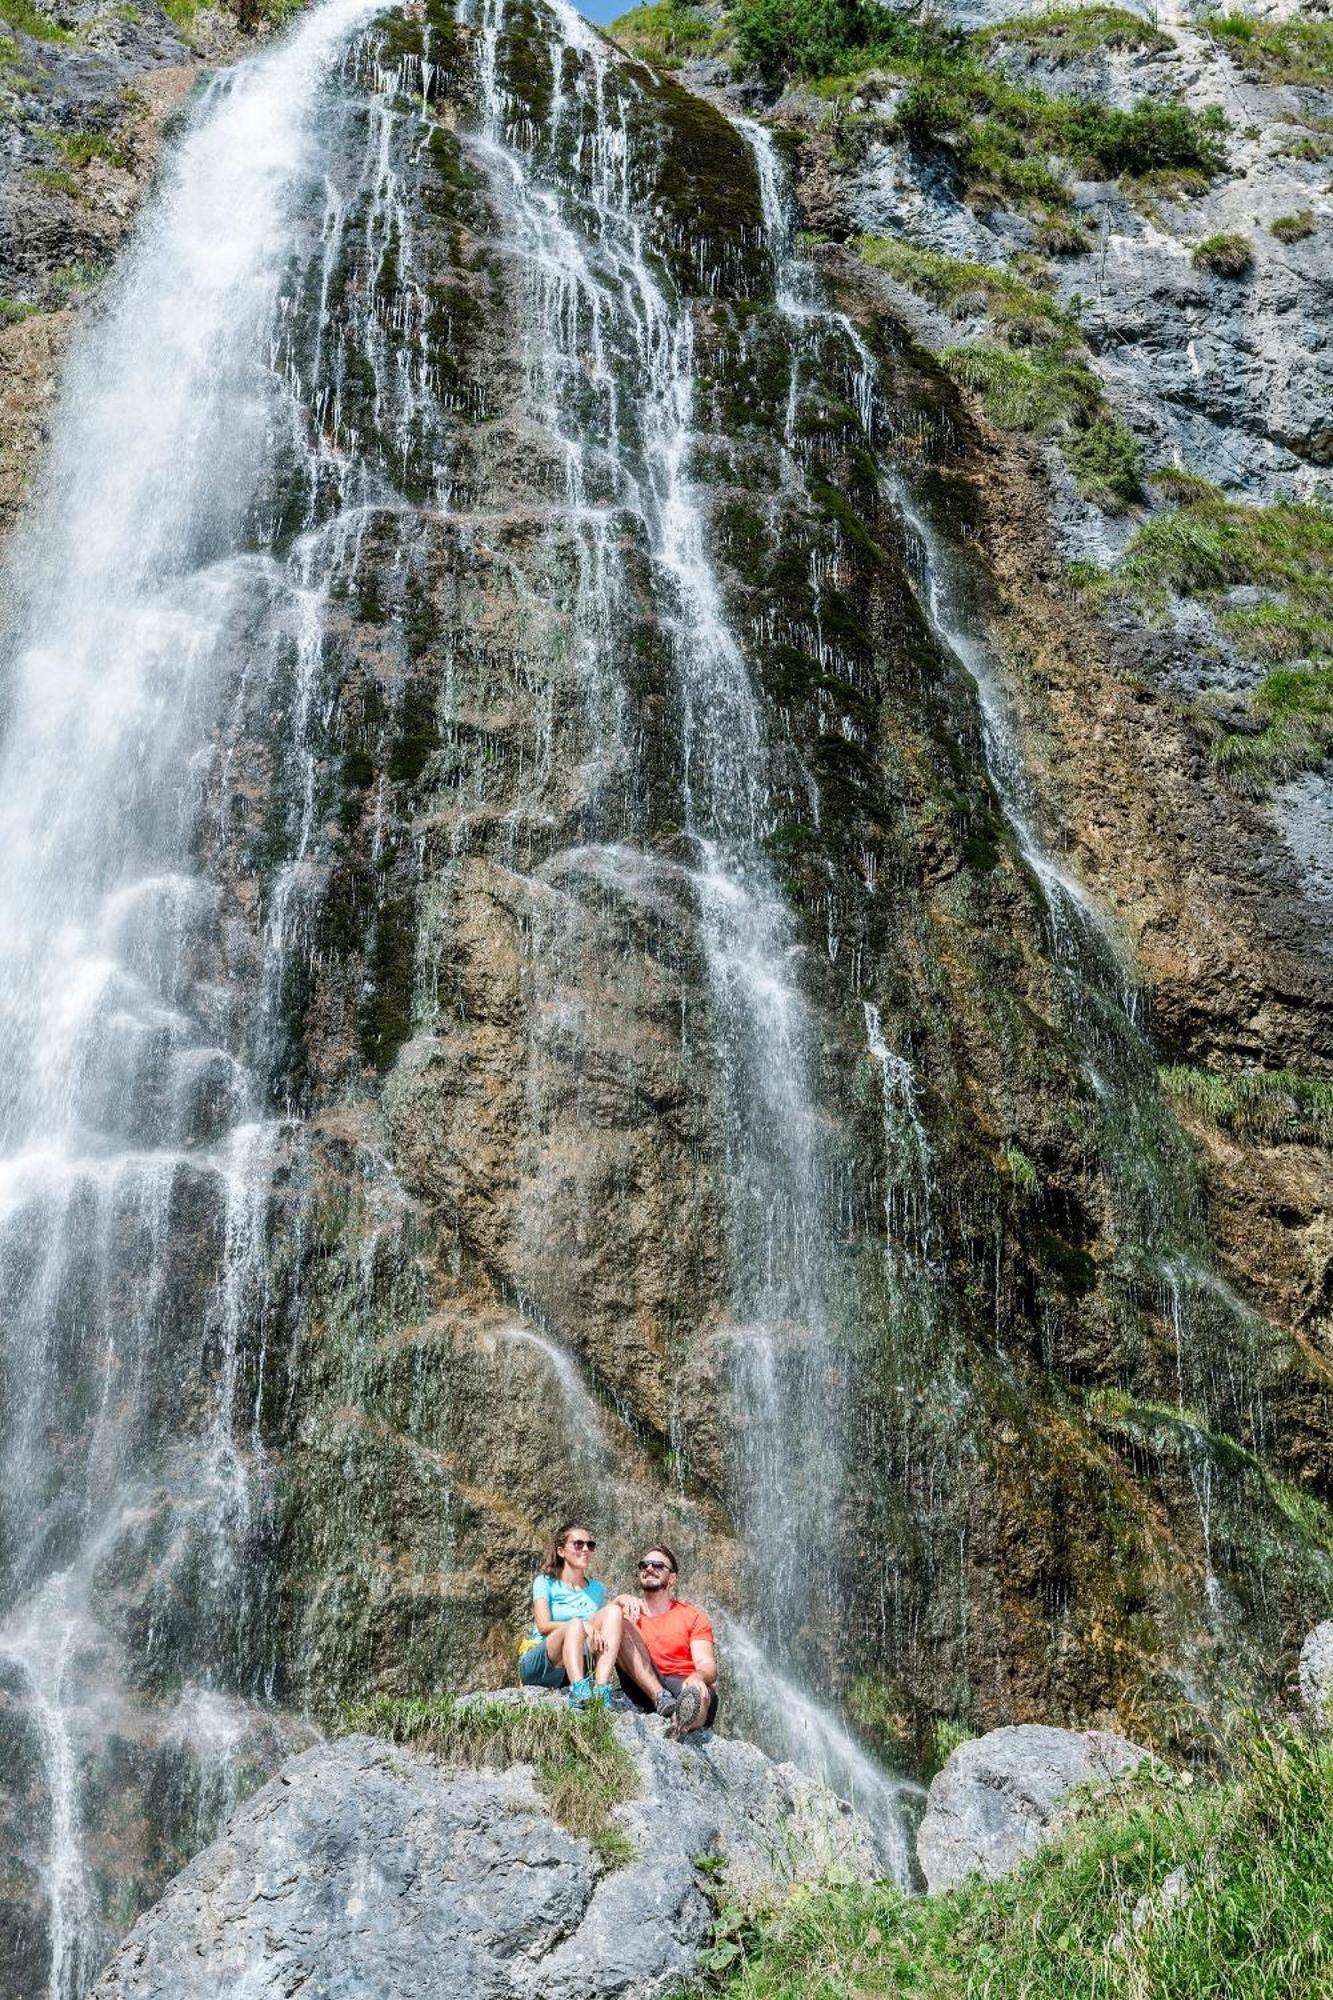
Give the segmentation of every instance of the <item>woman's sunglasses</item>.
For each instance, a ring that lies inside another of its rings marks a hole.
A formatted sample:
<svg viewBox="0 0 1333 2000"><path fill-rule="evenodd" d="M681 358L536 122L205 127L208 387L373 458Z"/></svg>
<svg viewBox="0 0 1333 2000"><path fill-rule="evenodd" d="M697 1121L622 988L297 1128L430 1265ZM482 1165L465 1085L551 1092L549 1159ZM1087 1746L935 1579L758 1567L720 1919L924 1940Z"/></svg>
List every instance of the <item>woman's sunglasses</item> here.
<svg viewBox="0 0 1333 2000"><path fill-rule="evenodd" d="M595 1551L597 1545L594 1539L570 1538L564 1547L579 1550Z"/></svg>

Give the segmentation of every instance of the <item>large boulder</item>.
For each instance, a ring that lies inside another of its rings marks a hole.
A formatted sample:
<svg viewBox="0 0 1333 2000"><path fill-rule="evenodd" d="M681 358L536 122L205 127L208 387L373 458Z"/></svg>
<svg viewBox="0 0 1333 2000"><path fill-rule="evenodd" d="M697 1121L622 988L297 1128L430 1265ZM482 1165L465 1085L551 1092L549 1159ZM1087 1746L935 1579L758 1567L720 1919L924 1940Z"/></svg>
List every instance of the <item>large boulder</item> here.
<svg viewBox="0 0 1333 2000"><path fill-rule="evenodd" d="M1025 1725L998 1729L957 1747L933 1781L918 1838L918 1857L930 1892L948 1890L975 1873L993 1879L1009 1873L1057 1831L1060 1811L1071 1792L1082 1787L1103 1786L1140 1764L1150 1753L1115 1733L1096 1730L1074 1732L1051 1726Z"/></svg>
<svg viewBox="0 0 1333 2000"><path fill-rule="evenodd" d="M1303 1641L1299 1663L1299 1689L1302 1705L1321 1721L1333 1721L1333 1620L1325 1620L1315 1627Z"/></svg>
<svg viewBox="0 0 1333 2000"><path fill-rule="evenodd" d="M728 1898L749 1899L836 1868L876 1873L870 1830L851 1810L789 1765L776 1765L750 1744L702 1736L677 1746L656 1719L622 1716L614 1724L637 1769L640 1796L614 1810L634 1854L623 1867L605 1867L585 1843L553 1822L526 1766L463 1772L364 1735L327 1742L294 1759L233 1818L221 1839L194 1860L138 1922L93 1990L100 2000L256 2000L307 1992L335 2000L529 2000L553 1992L643 2000L668 1993L693 1973L712 1918L700 1856L724 1860Z"/></svg>

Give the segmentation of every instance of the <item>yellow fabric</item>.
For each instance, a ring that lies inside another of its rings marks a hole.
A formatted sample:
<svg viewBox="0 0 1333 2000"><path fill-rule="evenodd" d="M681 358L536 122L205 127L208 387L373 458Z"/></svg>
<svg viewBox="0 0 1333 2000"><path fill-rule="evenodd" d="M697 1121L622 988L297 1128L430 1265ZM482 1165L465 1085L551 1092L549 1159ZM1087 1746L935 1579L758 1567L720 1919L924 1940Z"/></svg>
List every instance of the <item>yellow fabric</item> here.
<svg viewBox="0 0 1333 2000"><path fill-rule="evenodd" d="M516 1653L519 1658L533 1646L543 1642L534 1638L530 1630L517 1640Z"/></svg>

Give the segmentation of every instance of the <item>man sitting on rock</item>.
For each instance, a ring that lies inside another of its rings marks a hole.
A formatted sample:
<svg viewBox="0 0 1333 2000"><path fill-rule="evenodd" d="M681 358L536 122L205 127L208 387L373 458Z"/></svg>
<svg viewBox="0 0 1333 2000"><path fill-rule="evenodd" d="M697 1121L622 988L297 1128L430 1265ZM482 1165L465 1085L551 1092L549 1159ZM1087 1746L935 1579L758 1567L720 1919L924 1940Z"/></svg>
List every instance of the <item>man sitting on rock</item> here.
<svg viewBox="0 0 1333 2000"><path fill-rule="evenodd" d="M626 1594L617 1600L626 1614L617 1659L621 1687L636 1707L672 1717L674 1733L679 1737L712 1724L718 1707L716 1649L712 1625L700 1608L677 1599L673 1593L678 1579L676 1558L670 1549L660 1544L648 1549L638 1562L639 1596Z"/></svg>

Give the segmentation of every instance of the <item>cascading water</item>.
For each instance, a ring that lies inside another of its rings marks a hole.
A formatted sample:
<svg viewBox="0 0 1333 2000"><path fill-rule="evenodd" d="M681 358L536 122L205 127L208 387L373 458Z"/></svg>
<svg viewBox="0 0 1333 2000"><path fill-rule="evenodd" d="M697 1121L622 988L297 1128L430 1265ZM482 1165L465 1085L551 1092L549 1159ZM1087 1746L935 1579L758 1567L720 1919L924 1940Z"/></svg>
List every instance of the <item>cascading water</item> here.
<svg viewBox="0 0 1333 2000"><path fill-rule="evenodd" d="M95 327L79 347L66 380L45 486L10 559L2 830L10 862L0 894L0 1035L4 1065L0 1229L5 1427L0 1465L0 1669L32 1721L48 1803L46 1994L57 2000L80 1993L100 1954L105 1884L95 1885L85 1839L85 1775L132 1704L182 1685L262 1696L271 1676L271 1643L262 1626L268 1494L259 1432L271 1320L267 1244L273 1175L294 1165L294 1137L275 1092L284 1056L275 1008L299 941L301 878L312 839L311 763L325 563L299 538L287 559L269 552L266 513L279 457L299 455L305 529L315 534L320 482L345 480L336 447L301 436L298 369L287 332L292 247L319 218L330 80L375 0L333 0L272 55L210 85ZM266 909L257 909L225 857L248 791L256 721L268 770L285 794ZM166 1733L184 1728L203 1781L230 1766L239 1722L216 1757L218 1695L197 1734L178 1705Z"/></svg>

